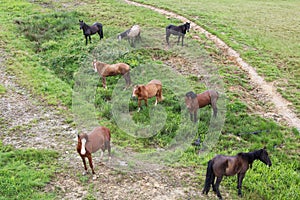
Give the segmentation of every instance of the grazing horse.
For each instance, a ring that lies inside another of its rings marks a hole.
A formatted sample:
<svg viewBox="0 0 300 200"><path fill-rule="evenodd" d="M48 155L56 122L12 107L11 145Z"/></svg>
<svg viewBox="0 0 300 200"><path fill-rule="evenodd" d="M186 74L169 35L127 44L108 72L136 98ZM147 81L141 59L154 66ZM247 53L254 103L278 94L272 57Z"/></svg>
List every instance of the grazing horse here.
<svg viewBox="0 0 300 200"><path fill-rule="evenodd" d="M108 151L109 157L109 161L110 159L111 154L110 139L111 138L110 131L108 128L101 126L100 127L96 127L93 131L88 134L85 133L83 134L78 135L77 151L82 159L84 166L85 171L83 174L85 175L87 172L87 168L85 159L87 156L89 163L90 167L92 171L93 175L95 175L95 172L93 167L92 158L92 154L100 149L102 150L100 159L102 159L104 151L107 149Z"/></svg>
<svg viewBox="0 0 300 200"><path fill-rule="evenodd" d="M157 80L151 80L150 82L145 85L136 85L133 89L132 97L137 97L138 99L138 112L140 111L141 103L142 100L144 100L146 106L148 106L148 98L152 98L152 97L156 96L155 106L156 106L158 102L163 100L162 91L162 85L161 81Z"/></svg>
<svg viewBox="0 0 300 200"><path fill-rule="evenodd" d="M127 39L130 45L133 47L135 46L135 41L141 41L141 39L140 32L141 34L140 26L138 25L134 25L129 29L127 30L122 33L120 33L117 37L120 42L123 39Z"/></svg>
<svg viewBox="0 0 300 200"><path fill-rule="evenodd" d="M97 33L99 34L100 40L103 38L103 27L101 23L96 22L91 26L87 25L86 23L81 20L79 20L80 25L80 29L82 29L86 40L86 46L88 43L88 37L91 44L91 35L93 35Z"/></svg>
<svg viewBox="0 0 300 200"><path fill-rule="evenodd" d="M206 106L207 105L211 104L211 105L213 109L213 116L216 117L217 115L217 101L219 97L219 95L217 91L212 90L208 90L200 94L195 94L195 93L191 91L186 93L185 100L186 105L190 113L191 122L192 121L197 122L197 114L198 108L201 108Z"/></svg>
<svg viewBox="0 0 300 200"><path fill-rule="evenodd" d="M184 24L179 26L169 25L166 27L166 39L168 46L169 44L169 38L171 34L176 35L178 35L178 39L177 43L178 45L181 37L182 39L182 45L183 47L183 43L184 37L187 31L188 33L190 28L190 24L191 23L187 22Z"/></svg>
<svg viewBox="0 0 300 200"><path fill-rule="evenodd" d="M124 63L122 63L112 64L112 65L101 62L94 60L92 64L95 72L98 72L99 76L103 77L102 78L102 84L105 89L107 88L106 83L106 77L110 76L114 76L119 75L121 74L124 78L126 82L126 87L127 87L131 84L130 73L130 66Z"/></svg>
<svg viewBox="0 0 300 200"><path fill-rule="evenodd" d="M211 184L214 192L215 191L220 200L222 197L219 190L220 181L221 183L223 176L232 176L237 174L238 184L237 188L238 190L238 194L241 198L242 194L242 190L241 192L243 178L244 178L246 173L249 168L252 168L252 165L255 160L259 160L270 167L272 164L265 147L262 149L247 153L242 153L244 152L239 153L235 156L230 156L218 155L216 156L208 162L206 177L205 185L202 193L207 194L210 189ZM217 177L216 181L214 184L215 178Z"/></svg>

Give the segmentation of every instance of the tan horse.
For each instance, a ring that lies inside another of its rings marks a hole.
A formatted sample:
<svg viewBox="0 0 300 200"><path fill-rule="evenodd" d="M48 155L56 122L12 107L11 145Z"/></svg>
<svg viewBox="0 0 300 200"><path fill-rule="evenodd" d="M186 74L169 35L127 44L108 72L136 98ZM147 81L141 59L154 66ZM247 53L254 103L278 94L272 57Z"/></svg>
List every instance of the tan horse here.
<svg viewBox="0 0 300 200"><path fill-rule="evenodd" d="M190 117L192 121L196 122L197 120L197 113L198 109L206 106L207 105L211 104L211 105L213 109L213 116L216 117L217 115L217 101L219 97L219 95L217 91L212 90L208 90L200 94L195 94L195 93L191 91L187 93L186 92L185 102L188 109L190 113Z"/></svg>
<svg viewBox="0 0 300 200"><path fill-rule="evenodd" d="M94 153L100 149L101 149L101 155L100 159L102 159L104 151L108 149L109 159L110 160L111 153L110 140L111 136L110 131L108 128L101 126L100 127L96 127L93 131L88 134L85 133L83 134L78 135L77 151L80 156L82 159L84 166L85 169L84 176L87 172L87 168L85 159L87 156L89 163L90 167L92 171L93 175L95 175L95 172L93 167L92 158L92 153ZM97 177L93 177L94 179Z"/></svg>
<svg viewBox="0 0 300 200"><path fill-rule="evenodd" d="M136 85L133 90L132 97L137 97L138 99L138 112L140 111L141 103L142 100L144 100L146 106L148 106L148 98L152 98L152 97L156 96L155 106L156 106L158 102L163 100L162 91L162 85L161 81L157 80L151 80L148 84L144 85Z"/></svg>
<svg viewBox="0 0 300 200"><path fill-rule="evenodd" d="M102 84L105 89L107 88L106 83L106 77L111 76L122 75L124 78L126 82L126 87L127 87L131 84L130 73L130 66L124 63L110 64L112 65L108 64L98 61L94 60L92 64L95 72L98 72L99 76L103 77L102 78Z"/></svg>
<svg viewBox="0 0 300 200"><path fill-rule="evenodd" d="M251 166L255 160L259 160L270 167L272 163L265 148L258 150L252 152L244 153L243 152L239 153L235 156L231 156L219 155L216 156L208 162L206 177L205 185L202 194L208 194L211 184L214 191L220 199L222 199L222 197L219 190L219 186L222 180L223 176L232 176L237 174L238 181L238 185L237 187L239 196L242 196L242 182L248 169L253 167ZM214 181L217 177L216 182Z"/></svg>

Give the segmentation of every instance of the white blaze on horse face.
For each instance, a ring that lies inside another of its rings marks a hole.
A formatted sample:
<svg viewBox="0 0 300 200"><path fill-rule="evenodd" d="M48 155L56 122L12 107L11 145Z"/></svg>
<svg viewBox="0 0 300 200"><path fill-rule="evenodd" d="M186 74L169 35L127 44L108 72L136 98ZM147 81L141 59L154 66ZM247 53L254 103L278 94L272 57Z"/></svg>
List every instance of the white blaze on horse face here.
<svg viewBox="0 0 300 200"><path fill-rule="evenodd" d="M80 141L82 142L81 153L83 155L85 155L86 151L85 149L86 139L84 138Z"/></svg>
<svg viewBox="0 0 300 200"><path fill-rule="evenodd" d="M132 97L136 97L138 95L135 93L138 88L136 87L134 87L132 95Z"/></svg>

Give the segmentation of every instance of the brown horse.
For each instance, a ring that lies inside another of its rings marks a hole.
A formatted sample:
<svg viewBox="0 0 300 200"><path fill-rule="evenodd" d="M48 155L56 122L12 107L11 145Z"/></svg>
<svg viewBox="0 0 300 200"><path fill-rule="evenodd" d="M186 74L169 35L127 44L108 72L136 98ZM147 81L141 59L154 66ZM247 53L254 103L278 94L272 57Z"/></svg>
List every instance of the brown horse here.
<svg viewBox="0 0 300 200"><path fill-rule="evenodd" d="M252 164L256 159L261 161L270 167L272 164L267 152L265 148L247 153L239 153L235 156L230 156L218 155L216 156L208 162L206 177L205 185L202 193L207 194L210 189L211 184L214 192L215 191L220 200L222 197L219 190L220 181L221 183L223 176L232 176L237 174L238 180L238 184L237 188L238 190L238 194L241 198L242 194L242 190L241 192L243 178L244 178L246 173L249 168L252 168ZM217 177L216 181L214 184L215 178Z"/></svg>
<svg viewBox="0 0 300 200"><path fill-rule="evenodd" d="M152 98L152 97L156 96L156 100L155 105L156 106L158 102L163 100L162 91L162 85L161 81L157 80L152 80L146 85L136 85L133 90L132 97L137 97L138 99L138 112L140 111L141 103L142 100L144 100L146 106L148 106L148 98Z"/></svg>
<svg viewBox="0 0 300 200"><path fill-rule="evenodd" d="M96 127L93 131L88 134L84 133L85 134L78 135L77 151L82 159L84 166L85 169L84 176L87 172L87 168L85 159L86 157L88 158L90 167L92 171L93 175L95 175L95 172L93 167L92 158L92 154L100 149L102 150L100 159L102 159L104 152L107 148L109 156L109 161L110 159L111 153L110 140L111 136L110 135L110 131L107 127L99 126L101 127Z"/></svg>
<svg viewBox="0 0 300 200"><path fill-rule="evenodd" d="M110 76L114 76L119 75L121 74L124 78L126 82L126 87L127 87L131 84L130 73L130 66L124 63L122 63L112 64L112 65L101 62L94 60L92 64L95 72L98 72L99 76L103 77L102 78L102 84L105 89L107 88L106 83L106 77Z"/></svg>
<svg viewBox="0 0 300 200"><path fill-rule="evenodd" d="M217 91L212 90L208 90L204 92L196 95L195 93L191 91L186 93L185 100L186 105L190 113L190 117L192 121L196 122L197 120L197 113L198 109L210 104L212 106L213 110L213 116L216 117L217 115L217 101L219 97L219 95Z"/></svg>

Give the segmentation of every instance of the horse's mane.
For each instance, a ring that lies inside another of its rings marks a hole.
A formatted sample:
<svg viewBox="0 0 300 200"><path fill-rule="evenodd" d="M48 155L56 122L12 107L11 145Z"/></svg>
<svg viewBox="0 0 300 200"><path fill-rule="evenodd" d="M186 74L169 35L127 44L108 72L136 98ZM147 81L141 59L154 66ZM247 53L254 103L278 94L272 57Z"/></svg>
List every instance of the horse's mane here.
<svg viewBox="0 0 300 200"><path fill-rule="evenodd" d="M88 135L85 133L84 133L80 135L81 141L84 137L84 140L85 138L88 143Z"/></svg>
<svg viewBox="0 0 300 200"><path fill-rule="evenodd" d="M192 91L190 91L186 93L186 97L188 97L189 99L189 97L193 99L198 97L197 96L193 91Z"/></svg>
<svg viewBox="0 0 300 200"><path fill-rule="evenodd" d="M238 153L237 156L238 157L242 158L243 160L247 160L250 166L250 168L252 168L252 164L254 161L254 160L258 159L261 153L261 150L254 150L256 151L246 153L242 152Z"/></svg>

